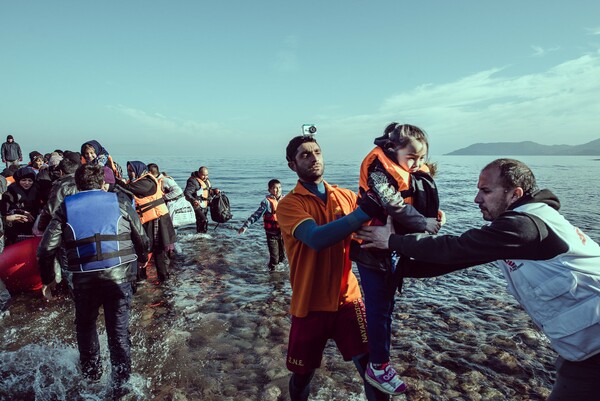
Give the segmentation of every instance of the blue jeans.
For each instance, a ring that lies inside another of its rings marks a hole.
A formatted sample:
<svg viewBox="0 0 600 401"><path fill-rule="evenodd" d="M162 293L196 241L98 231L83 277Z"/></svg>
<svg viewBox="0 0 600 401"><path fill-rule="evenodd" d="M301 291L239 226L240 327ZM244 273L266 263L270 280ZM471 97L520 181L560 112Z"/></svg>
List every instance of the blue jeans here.
<svg viewBox="0 0 600 401"><path fill-rule="evenodd" d="M84 375L89 377L100 376L102 371L102 364L100 358L100 349L96 324L100 306L103 306L112 370L113 385L120 386L128 381L131 373L131 344L128 326L133 290L132 283L128 283L106 285L87 289L74 289L76 331L82 371Z"/></svg>
<svg viewBox="0 0 600 401"><path fill-rule="evenodd" d="M395 290L390 291L389 275L357 264L361 281L361 285L364 295L364 302L366 311L368 340L369 348L369 359L371 363L378 364L389 362L390 358L392 314L395 302L394 298Z"/></svg>

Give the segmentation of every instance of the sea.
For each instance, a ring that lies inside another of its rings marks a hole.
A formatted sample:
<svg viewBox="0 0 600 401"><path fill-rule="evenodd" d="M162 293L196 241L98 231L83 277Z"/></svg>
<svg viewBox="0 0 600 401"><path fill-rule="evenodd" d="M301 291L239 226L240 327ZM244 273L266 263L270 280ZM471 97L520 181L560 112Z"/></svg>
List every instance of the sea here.
<svg viewBox="0 0 600 401"><path fill-rule="evenodd" d="M156 275L151 267L148 282L141 283L134 297L131 321L133 374L131 400L207 400L266 401L289 400L287 389L289 374L284 365L290 321L288 310L290 299L289 266L283 262L272 273L267 269L268 255L264 231L259 221L241 236L236 231L258 206L267 191L267 182L274 177L280 179L285 193L292 189L297 179L282 157L237 159L206 156L183 159L177 156L114 156L123 167L128 159L155 163L183 187L190 173L202 165L208 166L211 183L229 196L234 217L227 224L211 223L207 234L196 234L194 225L178 228L178 249L171 265L171 280L161 287L152 282ZM483 265L435 278L406 280L402 294L398 294L393 320L392 362L408 385L409 391L393 400L425 401L430 400L516 401L545 400L553 386L555 352L506 289L502 274L491 265ZM14 294L11 309L0 318L0 401L105 400L110 383L110 369L103 318L98 319L105 373L99 383L87 383L80 375L75 335L73 302L67 295L48 303L35 293ZM600 241L598 187L599 157L574 157L520 156L533 169L540 187L551 189L561 200L563 214L596 241ZM436 179L447 221L440 234L457 234L485 223L473 201L479 172L493 156L432 156L438 167ZM351 363L343 361L333 342L329 344L313 381L310 400L364 400L362 382ZM357 191L360 160L348 160L337 154L330 162L325 149L325 180Z"/></svg>

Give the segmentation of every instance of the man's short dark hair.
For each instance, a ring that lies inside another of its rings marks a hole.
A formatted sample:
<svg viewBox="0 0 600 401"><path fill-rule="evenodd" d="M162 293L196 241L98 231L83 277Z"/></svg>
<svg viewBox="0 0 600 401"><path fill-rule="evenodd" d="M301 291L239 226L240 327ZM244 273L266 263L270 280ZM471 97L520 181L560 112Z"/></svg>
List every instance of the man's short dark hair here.
<svg viewBox="0 0 600 401"><path fill-rule="evenodd" d="M502 159L497 159L488 164L483 170L493 167L497 167L500 172L500 177L504 188L509 190L518 187L522 188L525 194L529 194L538 189L535 177L530 168L524 163L515 159L501 158Z"/></svg>
<svg viewBox="0 0 600 401"><path fill-rule="evenodd" d="M56 170L62 171L64 175L74 174L80 164L72 160L67 158L63 158L59 163L56 168Z"/></svg>
<svg viewBox="0 0 600 401"><path fill-rule="evenodd" d="M275 185L280 184L282 183L277 179L271 179L268 183L268 188L270 189L274 187Z"/></svg>
<svg viewBox="0 0 600 401"><path fill-rule="evenodd" d="M81 153L72 151L66 150L63 152L63 158L65 159L69 159L74 161L79 165L81 165Z"/></svg>
<svg viewBox="0 0 600 401"><path fill-rule="evenodd" d="M293 138L288 144L286 150L286 158L288 162L294 161L298 149L303 143L312 142L318 144L316 140L313 136L306 136L298 136Z"/></svg>
<svg viewBox="0 0 600 401"><path fill-rule="evenodd" d="M153 175L158 175L160 171L158 165L154 163L151 163L147 164L148 171Z"/></svg>
<svg viewBox="0 0 600 401"><path fill-rule="evenodd" d="M104 167L100 165L85 164L77 168L75 175L75 182L78 190L82 191L89 190L97 189L101 189L104 182Z"/></svg>

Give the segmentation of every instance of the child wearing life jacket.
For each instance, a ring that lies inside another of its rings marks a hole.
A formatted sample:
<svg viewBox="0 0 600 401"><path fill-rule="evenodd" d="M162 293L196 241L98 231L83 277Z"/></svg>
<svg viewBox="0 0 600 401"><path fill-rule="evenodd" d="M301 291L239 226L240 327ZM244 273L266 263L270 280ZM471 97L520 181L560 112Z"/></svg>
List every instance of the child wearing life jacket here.
<svg viewBox="0 0 600 401"><path fill-rule="evenodd" d="M273 179L268 182L268 190L269 194L262 201L258 208L243 224L238 230L238 234L242 234L246 231L248 227L263 216L263 225L265 230L270 258L269 259L268 267L270 271L274 270L276 265L284 261L285 255L283 241L277 218L276 211L278 203L282 198L282 189L280 181L276 179Z"/></svg>
<svg viewBox="0 0 600 401"><path fill-rule="evenodd" d="M90 164L110 167L116 178L121 179L122 177L122 169L112 158L107 150L96 140L91 140L82 144L81 148L82 164Z"/></svg>
<svg viewBox="0 0 600 401"><path fill-rule="evenodd" d="M393 218L396 233L409 233L420 232L437 233L443 223L443 214L439 209L439 201L436 187L425 162L428 154L428 140L425 132L416 126L405 124L391 123L386 128L383 135L375 139L375 147L362 162L359 183L360 200L368 199L378 201L381 206L381 215L371 220L370 225L384 225L389 215ZM361 248L355 240L351 247L350 257L357 265L360 275L366 309L369 350L369 362L364 378L375 387L391 395L402 394L406 389L406 385L390 364L391 328L395 289L401 287L401 278L396 270L397 256L387 251L372 251Z"/></svg>

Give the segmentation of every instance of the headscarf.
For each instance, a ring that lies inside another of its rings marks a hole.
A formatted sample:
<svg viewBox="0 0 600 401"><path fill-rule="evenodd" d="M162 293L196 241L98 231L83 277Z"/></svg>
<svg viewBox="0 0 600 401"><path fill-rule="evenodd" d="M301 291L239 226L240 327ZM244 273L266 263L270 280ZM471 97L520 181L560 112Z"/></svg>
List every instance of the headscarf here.
<svg viewBox="0 0 600 401"><path fill-rule="evenodd" d="M92 163L90 164L105 166L108 161L109 155L108 151L104 148L95 140L91 140L83 144L81 148L81 154L84 155L84 148L88 145L92 147L96 155L96 158L89 162ZM83 157L86 159L87 163L87 158Z"/></svg>
<svg viewBox="0 0 600 401"><path fill-rule="evenodd" d="M135 174L136 178L136 179L149 172L148 171L147 165L140 161L128 161L127 164L128 169L129 165Z"/></svg>
<svg viewBox="0 0 600 401"><path fill-rule="evenodd" d="M89 145L89 146L93 147L97 157L101 155L107 155L109 154L107 150L98 142L95 140L91 140L82 144L80 153L83 155L84 153L84 148Z"/></svg>

